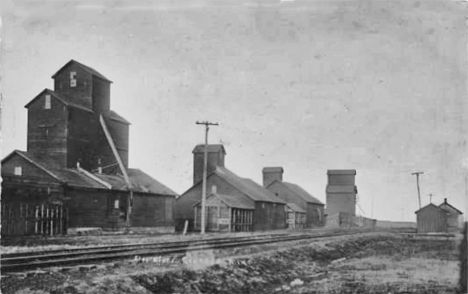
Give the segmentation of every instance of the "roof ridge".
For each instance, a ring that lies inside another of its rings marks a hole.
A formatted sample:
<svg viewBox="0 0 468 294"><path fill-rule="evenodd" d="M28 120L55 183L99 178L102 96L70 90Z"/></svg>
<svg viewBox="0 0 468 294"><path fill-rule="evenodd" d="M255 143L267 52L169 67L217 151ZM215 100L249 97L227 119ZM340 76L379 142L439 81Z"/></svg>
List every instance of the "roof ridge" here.
<svg viewBox="0 0 468 294"><path fill-rule="evenodd" d="M73 59L72 59L69 61L64 65L53 75L52 74L52 78L55 78L55 76L69 65L69 64L74 63L81 67L82 69L86 71L90 74L104 80L109 82L112 83L112 82L103 75L93 68L86 65Z"/></svg>
<svg viewBox="0 0 468 294"><path fill-rule="evenodd" d="M36 162L36 161L26 155L29 153L18 150L15 150L9 154L4 160L9 157L15 153L22 157L37 167L42 170L53 178L62 183L64 182L61 178L56 175L51 171L47 168L41 164Z"/></svg>
<svg viewBox="0 0 468 294"><path fill-rule="evenodd" d="M300 197L307 202L310 202L323 205L323 203L307 191L297 184L288 182L279 182L285 185L284 186L295 194ZM292 189L287 185L292 185L306 193L309 199L304 199L304 197Z"/></svg>
<svg viewBox="0 0 468 294"><path fill-rule="evenodd" d="M249 194L248 187L245 187L245 183L242 183L242 181L249 181L257 185L259 187L255 187L255 189L261 189L261 191L265 193L269 201L266 202L280 203L284 203L286 202L276 196L275 195L258 184L251 179L238 177L239 176L225 167L219 167L219 166L213 171L229 183L234 186L238 189L243 193L254 201L266 201L264 200L255 200L255 196L253 199ZM239 185L236 185L238 184L232 182L232 180L223 175L223 169L226 171L239 179ZM240 185L242 187L237 187Z"/></svg>

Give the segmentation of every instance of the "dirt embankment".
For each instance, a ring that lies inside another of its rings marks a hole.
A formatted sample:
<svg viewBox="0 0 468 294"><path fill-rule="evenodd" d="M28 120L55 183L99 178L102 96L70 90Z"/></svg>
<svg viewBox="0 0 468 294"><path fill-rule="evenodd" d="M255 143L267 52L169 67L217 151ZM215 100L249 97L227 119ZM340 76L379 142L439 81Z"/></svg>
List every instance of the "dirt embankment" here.
<svg viewBox="0 0 468 294"><path fill-rule="evenodd" d="M379 236L345 237L334 241L313 243L309 245L252 255L247 258L233 259L200 269L181 264L164 271L151 269L151 262L138 261L135 266L145 267L145 271L112 270L94 269L87 271L70 272L66 274L60 272L55 274L64 276L58 283L49 282L39 275L29 277L32 281L20 280L29 278L9 278L2 286L2 293L14 293L18 288L14 287L15 283L23 283L24 288L16 293L55 293L159 293L163 294L184 293L309 293L456 293L458 272L458 244L450 241L413 241L391 236ZM31 283L35 279L44 281L42 286L38 283ZM48 278L52 280L53 274L48 273Z"/></svg>

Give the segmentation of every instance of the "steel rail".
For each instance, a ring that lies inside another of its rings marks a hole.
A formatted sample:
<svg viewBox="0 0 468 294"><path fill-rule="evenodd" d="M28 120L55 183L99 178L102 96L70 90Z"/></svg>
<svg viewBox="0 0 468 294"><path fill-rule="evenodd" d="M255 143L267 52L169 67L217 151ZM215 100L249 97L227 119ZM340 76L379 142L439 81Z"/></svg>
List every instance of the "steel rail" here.
<svg viewBox="0 0 468 294"><path fill-rule="evenodd" d="M133 258L136 256L144 257L151 256L164 256L185 253L191 251L213 249L223 249L237 247L302 240L355 234L367 231L357 231L333 232L318 234L272 235L264 235L252 237L232 238L219 238L211 240L199 240L196 242L189 242L185 241L178 244L167 244L162 246L144 247L137 248L133 247L126 249L89 251L53 254L48 254L2 258L1 268L2 272L22 271L42 268L54 266L63 266L70 265L87 264L95 262L105 262Z"/></svg>

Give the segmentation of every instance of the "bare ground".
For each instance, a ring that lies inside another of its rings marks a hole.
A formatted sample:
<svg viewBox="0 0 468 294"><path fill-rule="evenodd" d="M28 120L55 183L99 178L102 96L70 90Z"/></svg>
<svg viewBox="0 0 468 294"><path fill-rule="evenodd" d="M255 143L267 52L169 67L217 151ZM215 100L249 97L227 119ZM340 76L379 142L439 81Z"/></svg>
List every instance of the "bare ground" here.
<svg viewBox="0 0 468 294"><path fill-rule="evenodd" d="M457 293L457 286L459 269L458 254L458 241L410 240L391 233L376 233L352 236L328 238L312 242L300 242L255 247L225 251L215 250L189 254L185 259L177 258L167 260L159 258L142 260L132 260L111 264L86 267L58 268L49 271L2 277L2 293L33 293L37 294L52 293L194 293L391 293Z"/></svg>

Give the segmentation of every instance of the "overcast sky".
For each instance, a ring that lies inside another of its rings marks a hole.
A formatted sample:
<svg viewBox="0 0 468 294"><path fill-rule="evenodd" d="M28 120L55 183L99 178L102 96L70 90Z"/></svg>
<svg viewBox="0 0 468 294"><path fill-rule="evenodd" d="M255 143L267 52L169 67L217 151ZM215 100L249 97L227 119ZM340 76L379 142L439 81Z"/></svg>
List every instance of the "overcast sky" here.
<svg viewBox="0 0 468 294"><path fill-rule="evenodd" d="M421 180L422 204L429 204L429 193L434 194L433 202L440 203L444 198L463 211L466 206L465 185L468 123L465 4L459 1L380 1L376 0L322 1L196 1L3 1L2 10L4 61L3 65L2 158L15 149L26 150L27 103L45 88L53 89L52 75L72 58L95 69L111 80L111 108L132 123L130 131L130 165L145 171L178 193L186 191L192 184L192 148L204 140L204 129L194 123L198 120L208 120L221 124L210 129L209 143L223 143L227 151L226 166L240 176L262 182L261 169L266 166L283 166L284 180L298 184L325 203L326 173L328 169L357 169L360 213L377 219L414 220L418 204L415 178L410 172L424 171Z"/></svg>

